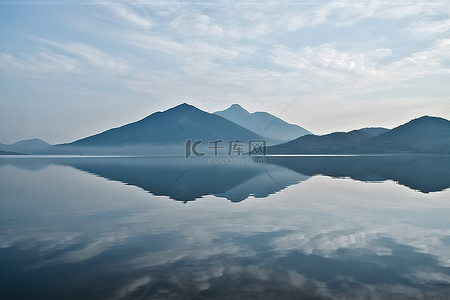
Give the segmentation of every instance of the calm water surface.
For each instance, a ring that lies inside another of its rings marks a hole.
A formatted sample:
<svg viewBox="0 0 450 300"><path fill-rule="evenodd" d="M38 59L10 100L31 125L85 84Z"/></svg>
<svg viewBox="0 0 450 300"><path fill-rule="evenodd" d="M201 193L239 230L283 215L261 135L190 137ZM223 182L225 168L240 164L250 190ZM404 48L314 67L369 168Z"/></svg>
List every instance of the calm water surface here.
<svg viewBox="0 0 450 300"><path fill-rule="evenodd" d="M0 299L324 299L450 299L450 156L351 156L346 157L267 157L263 163L251 161L210 163L207 159L157 158L17 158L0 157Z"/></svg>

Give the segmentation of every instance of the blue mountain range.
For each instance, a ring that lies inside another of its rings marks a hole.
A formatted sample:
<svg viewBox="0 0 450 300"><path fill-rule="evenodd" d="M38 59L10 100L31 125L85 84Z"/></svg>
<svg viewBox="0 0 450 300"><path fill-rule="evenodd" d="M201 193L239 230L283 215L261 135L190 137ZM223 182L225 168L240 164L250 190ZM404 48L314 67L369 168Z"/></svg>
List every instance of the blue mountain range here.
<svg viewBox="0 0 450 300"><path fill-rule="evenodd" d="M281 119L266 112L258 112L250 113L239 105L238 104L234 104L226 110L214 112L215 114L223 117L264 137L271 142L269 144L277 144L289 141L304 135L311 134L311 132L297 125L287 123Z"/></svg>
<svg viewBox="0 0 450 300"><path fill-rule="evenodd" d="M423 116L390 130L375 130L375 133L364 129L347 132L337 132L321 136L313 135L309 135L303 136L291 141L268 148L268 152L272 154L366 154L371 153L375 154L394 153L412 153L435 154L450 154L450 121L437 117Z"/></svg>
<svg viewBox="0 0 450 300"><path fill-rule="evenodd" d="M26 140L9 145L0 144L0 154L98 154L179 155L183 155L187 141L201 141L200 149L205 152L211 147L212 143L220 141L223 148L231 141L241 141L245 144L250 141L266 141L268 154L336 154L399 153L423 153L450 154L450 121L437 117L423 116L390 130L382 127L364 128L347 132L335 132L325 135L315 135L300 126L288 123L270 114L263 112L250 113L239 105L234 104L226 110L210 113L201 110L191 105L184 103L162 112L156 112L138 121L115 128L65 144L51 145L39 139Z"/></svg>

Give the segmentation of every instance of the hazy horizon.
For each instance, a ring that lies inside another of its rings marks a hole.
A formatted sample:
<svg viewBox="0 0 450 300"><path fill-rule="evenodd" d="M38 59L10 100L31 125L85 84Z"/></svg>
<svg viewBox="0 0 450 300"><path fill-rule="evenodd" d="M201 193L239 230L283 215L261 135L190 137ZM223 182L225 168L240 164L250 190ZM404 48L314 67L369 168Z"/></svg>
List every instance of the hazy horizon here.
<svg viewBox="0 0 450 300"><path fill-rule="evenodd" d="M317 134L344 131L365 127L381 127L392 128L424 115L450 118L450 85L450 3L445 1L396 3L380 3L368 1L272 2L216 2L92 1L55 3L26 1L1 3L0 88L0 143L10 144L24 139L39 138L53 144L69 142L141 119L157 111L163 111L184 102L211 113L227 108L236 102L250 112L265 111Z"/></svg>

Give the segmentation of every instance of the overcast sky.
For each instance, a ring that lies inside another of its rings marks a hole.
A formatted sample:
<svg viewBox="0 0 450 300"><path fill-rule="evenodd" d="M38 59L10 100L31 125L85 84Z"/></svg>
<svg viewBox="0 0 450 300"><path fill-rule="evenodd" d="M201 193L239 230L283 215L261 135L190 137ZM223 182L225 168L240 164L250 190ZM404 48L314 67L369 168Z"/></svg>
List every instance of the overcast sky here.
<svg viewBox="0 0 450 300"><path fill-rule="evenodd" d="M11 143L21 139L38 137L52 143L68 142L140 119L154 112L187 102L209 112L225 109L233 103L238 103L251 112L266 111L318 134L349 130L366 126L395 127L409 120L426 114L450 118L450 1L402 1L391 3L387 1L221 1L0 1L0 143Z"/></svg>

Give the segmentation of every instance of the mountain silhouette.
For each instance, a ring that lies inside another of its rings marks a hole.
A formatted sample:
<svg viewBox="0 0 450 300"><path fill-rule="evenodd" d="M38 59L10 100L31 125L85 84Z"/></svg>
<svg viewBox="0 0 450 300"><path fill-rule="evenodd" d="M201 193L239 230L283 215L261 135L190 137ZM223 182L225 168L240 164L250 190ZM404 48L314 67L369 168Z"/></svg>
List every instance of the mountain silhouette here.
<svg viewBox="0 0 450 300"><path fill-rule="evenodd" d="M113 158L103 157L101 158L76 158L36 159L32 160L34 169L41 169L50 164L65 165L111 180L139 187L155 196L167 196L174 200L185 202L192 201L210 195L225 198L233 202L240 202L251 196L258 198L263 198L275 193L291 185L296 184L309 178L304 175L280 166L255 163L249 163L243 158L242 163L224 164L210 164L207 159L186 158L135 158L117 157ZM16 159L0 161L0 165L10 164L23 169L30 169L29 160Z"/></svg>
<svg viewBox="0 0 450 300"><path fill-rule="evenodd" d="M312 135L304 136L283 144L268 147L267 152L273 154L354 154L371 153L375 154L384 153L420 153L443 154L450 154L450 121L443 118L424 116L375 136L373 135L374 130L356 130L346 133L342 132L338 132L320 136Z"/></svg>
<svg viewBox="0 0 450 300"><path fill-rule="evenodd" d="M379 155L375 156L328 156L306 157L266 157L267 163L285 167L307 176L323 175L338 178L342 178L349 177L355 180L369 182L373 181L377 182L381 181L392 180L397 183L406 186L411 189L426 193L441 191L450 187L450 156L442 155Z"/></svg>
<svg viewBox="0 0 450 300"><path fill-rule="evenodd" d="M302 182L313 176L321 175L336 178L350 178L354 180L366 182L380 182L389 180L417 191L427 193L442 191L450 187L450 156L442 155L372 155L368 156L303 156L298 157L268 156L265 163L249 163L245 160L238 164L210 164L206 158L146 158L138 157L62 158L10 159L6 158L0 159L0 165L10 165L27 170L40 170L50 165L66 165L111 180L138 187L154 195L165 196L177 201L188 202L210 195L225 198L233 202L243 201L249 197L264 198L285 188Z"/></svg>
<svg viewBox="0 0 450 300"><path fill-rule="evenodd" d="M23 153L22 153L7 151L0 150L0 155L23 155Z"/></svg>
<svg viewBox="0 0 450 300"><path fill-rule="evenodd" d="M102 133L75 141L70 145L86 145L99 146L106 145L111 146L123 144L166 143L173 143L184 142L189 139L200 139L207 140L224 139L228 140L243 139L260 139L261 137L250 131L221 117L200 110L193 106L184 103L163 112L157 112L139 121L116 128L108 130Z"/></svg>
<svg viewBox="0 0 450 300"><path fill-rule="evenodd" d="M50 144L40 139L27 139L29 140L24 140L11 144L8 145L4 144L0 144L0 149L1 151L12 152L16 152L13 154L22 153L29 154L46 149L51 146Z"/></svg>
<svg viewBox="0 0 450 300"><path fill-rule="evenodd" d="M274 143L286 142L304 135L311 134L311 132L297 125L290 124L266 112L260 112L250 113L239 105L238 104L234 104L226 110L214 112L215 114L221 116L254 132L266 138L269 142Z"/></svg>
<svg viewBox="0 0 450 300"><path fill-rule="evenodd" d="M450 121L436 117L424 116L390 130L381 127L360 129L347 132L336 132L325 135L314 135L297 125L289 124L274 116L263 112L250 113L237 104L233 104L230 108L211 114L188 104L184 103L165 111L154 113L141 120L68 143L53 146L39 139L24 140L10 145L0 144L0 151L30 154L84 154L107 155L162 155L183 156L194 151L188 151L196 140L200 142L197 152L213 154L219 148L218 155L230 154L231 142L240 140L243 153L248 150L251 141L265 141L271 146L267 148L267 154L382 154L399 153L450 154ZM299 135L301 136L287 142L274 145L276 141L286 140ZM213 150L215 141L218 148Z"/></svg>
<svg viewBox="0 0 450 300"><path fill-rule="evenodd" d="M187 140L198 140L202 141L204 151L209 142L222 140L222 147L224 147L231 141L239 140L245 143L251 140L263 140L264 138L253 132L218 115L207 113L191 105L184 103L163 112L156 112L141 120L69 143L60 145L56 147L60 152L86 153L86 151L103 153L122 151L128 153L155 151L155 149L159 149L160 154L168 154L174 145L174 153L183 155L185 144Z"/></svg>
<svg viewBox="0 0 450 300"><path fill-rule="evenodd" d="M388 131L374 138L374 139L370 144L366 145L366 152L372 152L374 151L388 153L402 152L423 153L435 153L450 154L450 121L442 118L425 116L412 120L405 124Z"/></svg>
<svg viewBox="0 0 450 300"><path fill-rule="evenodd" d="M355 130L347 133L343 132L336 132L329 134L320 136L312 135L307 135L286 143L270 147L268 147L268 153L273 154L325 154L348 153L356 153L360 152L360 145L375 137L368 133L359 130Z"/></svg>
<svg viewBox="0 0 450 300"><path fill-rule="evenodd" d="M374 136L377 136L386 132L390 130L389 129L381 127L368 127L360 129L359 130L370 134Z"/></svg>

